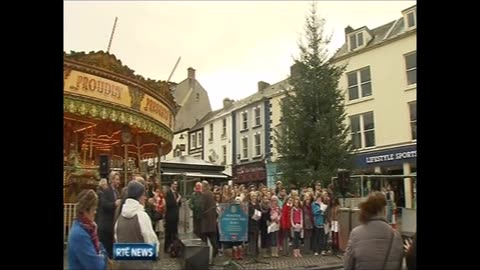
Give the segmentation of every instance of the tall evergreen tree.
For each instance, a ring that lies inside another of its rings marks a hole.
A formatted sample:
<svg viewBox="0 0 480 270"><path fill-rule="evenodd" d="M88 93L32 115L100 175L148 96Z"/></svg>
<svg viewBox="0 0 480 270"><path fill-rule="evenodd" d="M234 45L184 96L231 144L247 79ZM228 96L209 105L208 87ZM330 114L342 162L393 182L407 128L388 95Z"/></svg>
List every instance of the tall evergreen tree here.
<svg viewBox="0 0 480 270"><path fill-rule="evenodd" d="M351 144L348 138L348 130L345 123L346 115L345 111L343 90L339 88L338 81L346 68L333 65L332 60L328 55L327 45L330 43L331 37L324 34L325 19L318 17L315 3L312 3L310 11L306 18L304 40L299 41L300 56L296 60L288 81L291 88L281 102L281 126L275 132L275 139L279 156L279 169L283 172L282 179L298 188L304 185L308 185L315 181L322 181L324 186L330 182L331 177L335 176L338 168L349 168Z"/></svg>

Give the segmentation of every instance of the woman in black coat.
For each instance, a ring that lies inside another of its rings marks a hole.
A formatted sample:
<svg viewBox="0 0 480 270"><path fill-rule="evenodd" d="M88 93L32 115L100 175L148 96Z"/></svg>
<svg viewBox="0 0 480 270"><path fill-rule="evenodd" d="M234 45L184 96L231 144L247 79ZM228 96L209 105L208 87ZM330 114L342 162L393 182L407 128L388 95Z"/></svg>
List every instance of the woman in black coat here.
<svg viewBox="0 0 480 270"><path fill-rule="evenodd" d="M166 194L166 199L165 197L166 202L165 223L165 241L164 252L167 253L169 252L169 248L175 238L177 238L178 234L179 210L180 205L181 207L181 196L178 194L177 189L178 184L177 181L171 182L170 190Z"/></svg>
<svg viewBox="0 0 480 270"><path fill-rule="evenodd" d="M253 216L256 210L260 211L260 209L257 198L257 193L255 192L251 192L250 195L250 201L248 207L249 214L248 229L248 245L249 255L255 257L258 255L258 244L259 224L259 220L254 220Z"/></svg>
<svg viewBox="0 0 480 270"><path fill-rule="evenodd" d="M267 195L263 195L263 198L259 206L259 209L262 215L259 221L259 227L261 235L261 251L262 255L265 259L269 257L268 252L269 254L268 250L270 246L270 238L268 232L268 227L270 220L270 215L271 217L270 210L271 210L270 205L270 201Z"/></svg>

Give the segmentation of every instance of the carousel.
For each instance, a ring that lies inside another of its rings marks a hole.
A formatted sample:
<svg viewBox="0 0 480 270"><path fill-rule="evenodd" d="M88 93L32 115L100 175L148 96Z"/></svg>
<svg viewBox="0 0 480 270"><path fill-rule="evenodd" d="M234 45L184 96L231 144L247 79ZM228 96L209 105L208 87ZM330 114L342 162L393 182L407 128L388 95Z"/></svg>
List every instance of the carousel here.
<svg viewBox="0 0 480 270"><path fill-rule="evenodd" d="M140 161L150 158L157 158L168 153L172 149L173 129L174 116L176 111L176 103L171 92L175 84L164 81L157 81L144 78L123 64L114 55L100 51L87 53L81 52L64 53L64 178L63 182L64 190L64 202L75 202L77 194L82 190L88 188L95 189L101 177L106 177L111 170L118 170L122 177L122 185L126 184L133 174L144 174Z"/></svg>

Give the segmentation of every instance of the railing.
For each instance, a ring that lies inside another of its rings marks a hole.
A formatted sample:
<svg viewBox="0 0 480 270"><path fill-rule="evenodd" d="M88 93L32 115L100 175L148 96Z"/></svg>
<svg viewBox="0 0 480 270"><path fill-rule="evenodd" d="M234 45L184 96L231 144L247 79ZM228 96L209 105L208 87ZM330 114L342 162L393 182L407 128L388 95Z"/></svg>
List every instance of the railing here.
<svg viewBox="0 0 480 270"><path fill-rule="evenodd" d="M75 217L76 207L76 203L64 203L64 243L66 244L68 241L69 232L72 224Z"/></svg>

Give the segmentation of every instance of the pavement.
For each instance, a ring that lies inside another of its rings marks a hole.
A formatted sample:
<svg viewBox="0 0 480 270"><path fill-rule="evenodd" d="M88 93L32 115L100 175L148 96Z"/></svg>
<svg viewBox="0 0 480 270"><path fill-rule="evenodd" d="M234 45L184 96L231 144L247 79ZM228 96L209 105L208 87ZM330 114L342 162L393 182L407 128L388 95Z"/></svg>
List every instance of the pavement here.
<svg viewBox="0 0 480 270"><path fill-rule="evenodd" d="M342 269L343 265L342 256L324 256L304 255L300 258L291 257L267 258L258 258L257 261L261 263L255 263L252 259L246 258L243 260L230 262L233 264L238 266L236 267L229 267L229 260L227 257L223 256L215 258L212 266L210 266L209 270L238 269L284 269L319 270ZM160 258L154 269L157 270L172 270L181 269L180 260L176 258L171 258L167 255Z"/></svg>
<svg viewBox="0 0 480 270"><path fill-rule="evenodd" d="M247 257L239 261L232 261L226 256L217 256L208 270L247 269L245 270L256 269L277 269L281 270L285 269L314 270L324 270L343 269L343 259L341 255L336 256L334 255L318 256L303 254L303 257L296 258L292 256L281 256L278 258L257 258L257 262L265 262L263 263L255 263L253 259ZM162 252L159 259L154 266L154 270L181 270L180 258L171 258L169 255ZM64 257L64 269L67 270L67 255L65 250ZM161 250L163 250L163 239L161 239Z"/></svg>

